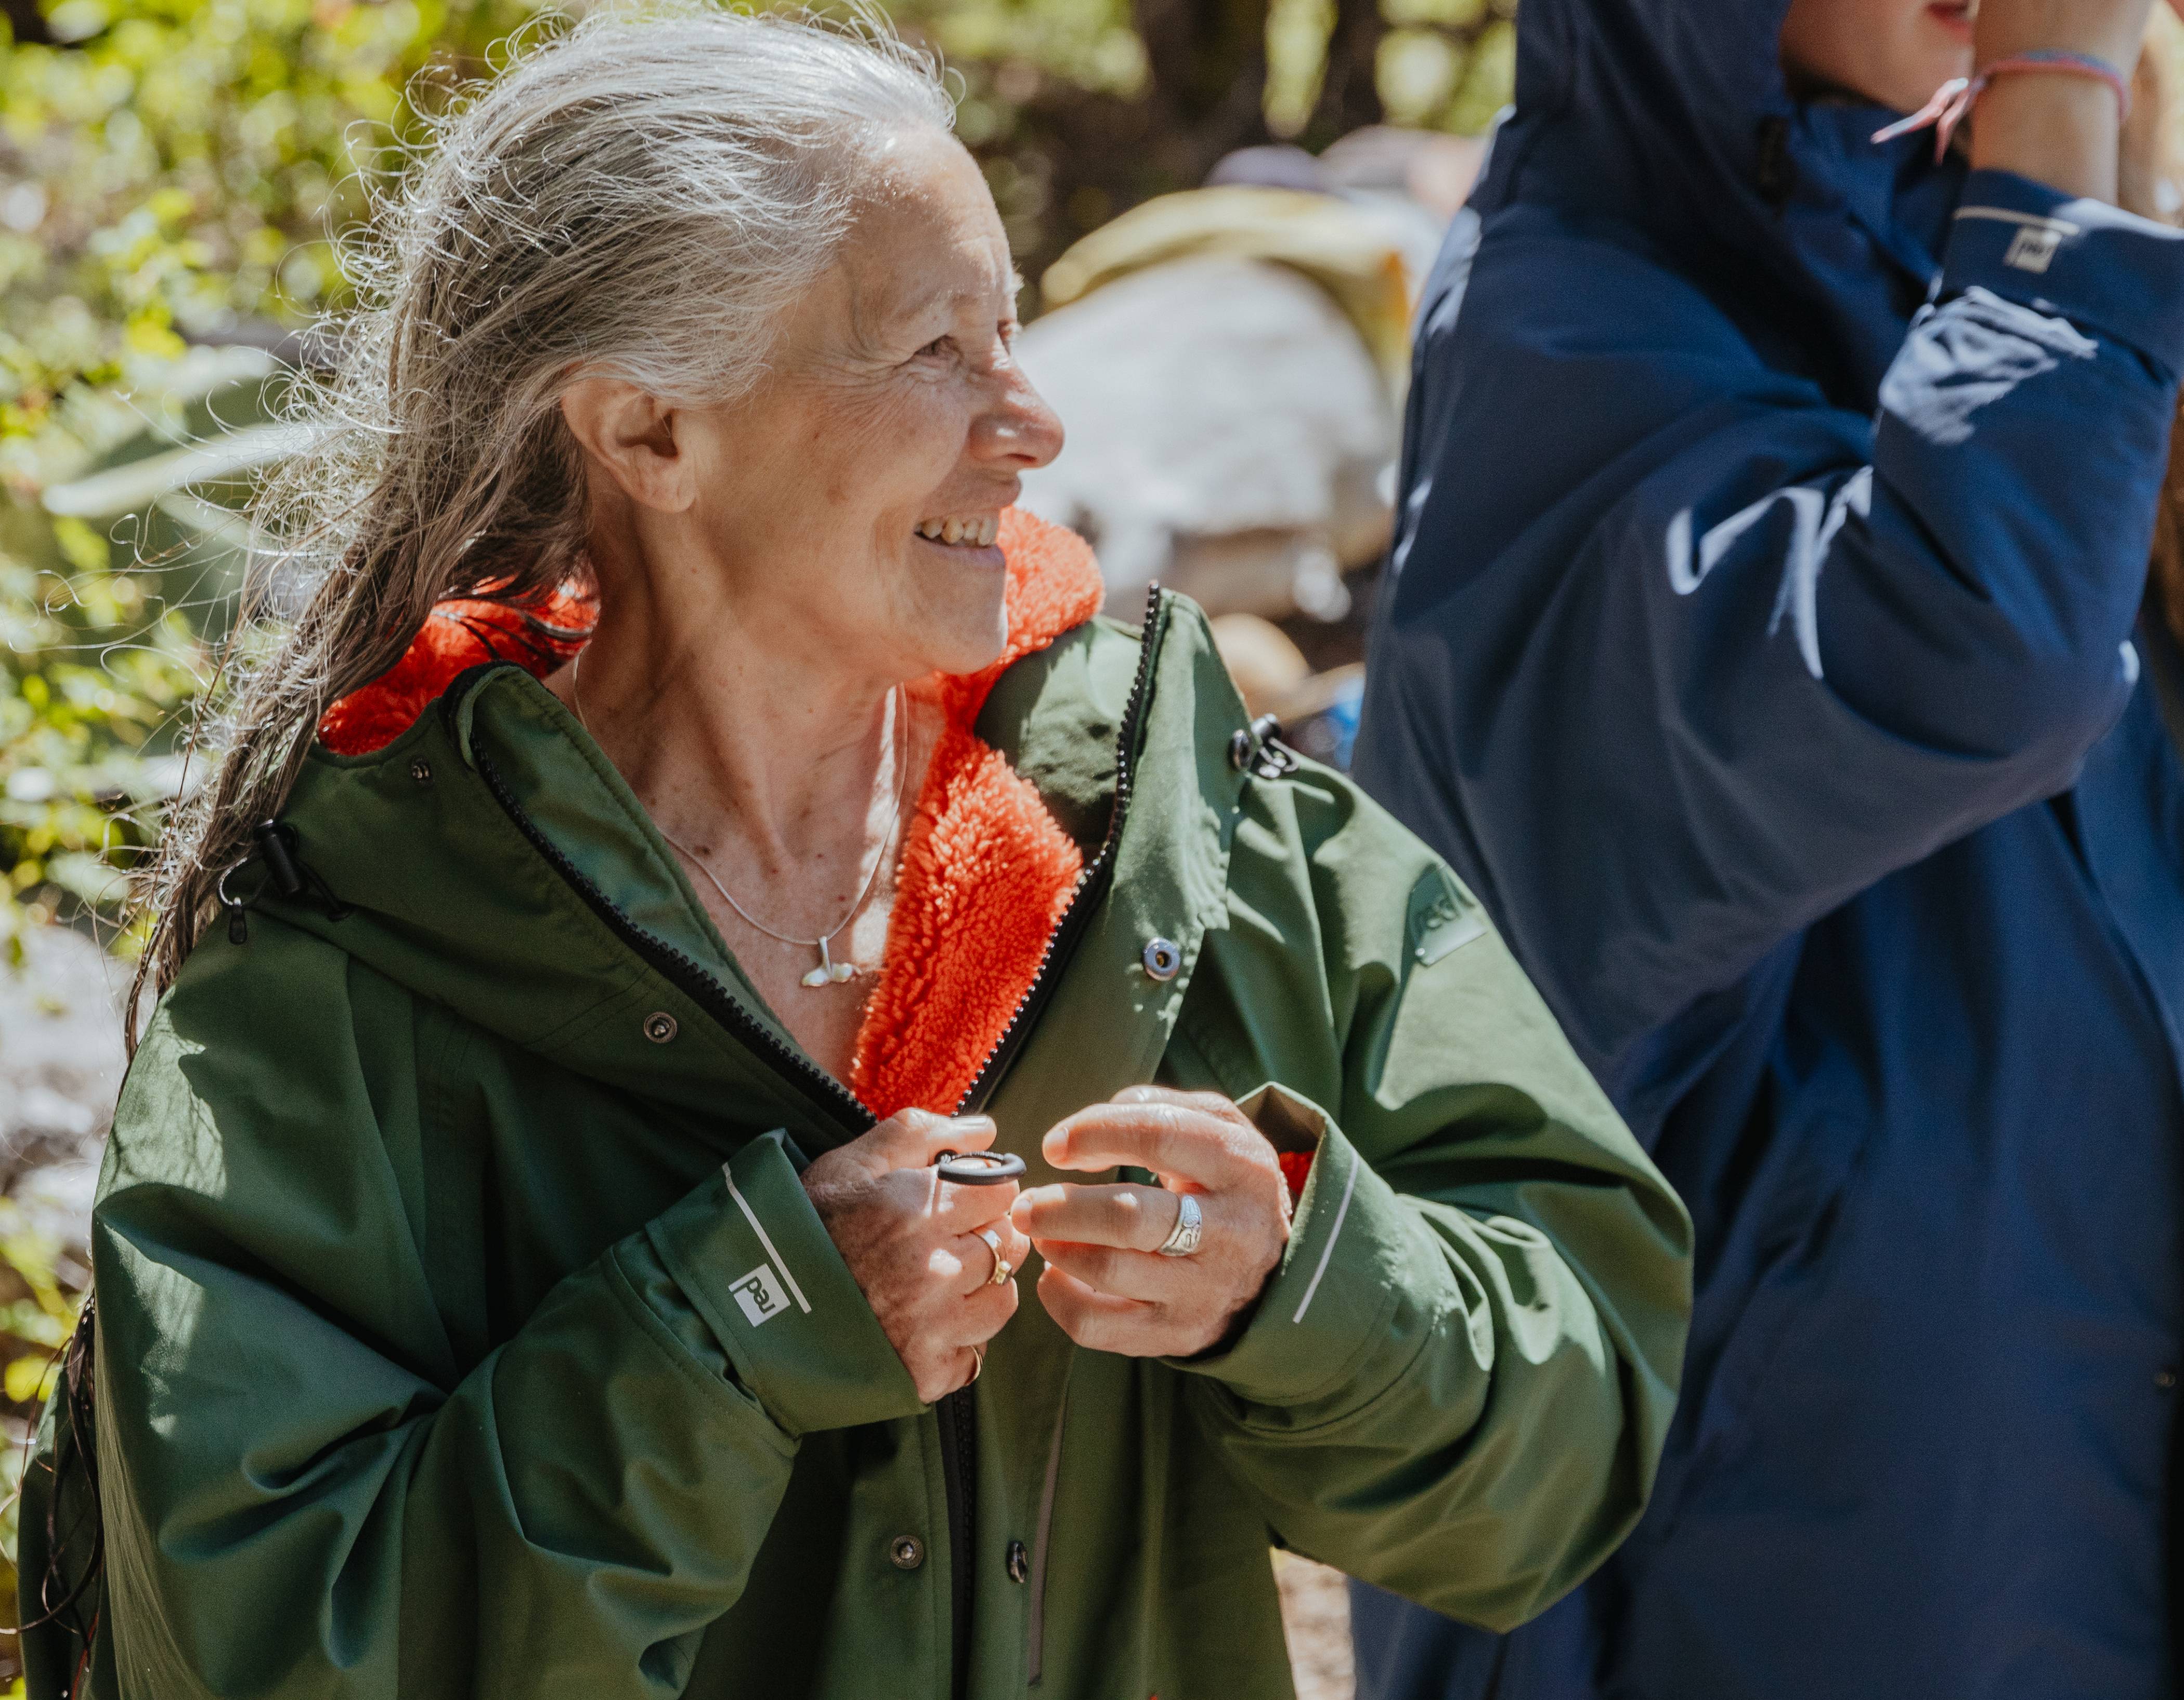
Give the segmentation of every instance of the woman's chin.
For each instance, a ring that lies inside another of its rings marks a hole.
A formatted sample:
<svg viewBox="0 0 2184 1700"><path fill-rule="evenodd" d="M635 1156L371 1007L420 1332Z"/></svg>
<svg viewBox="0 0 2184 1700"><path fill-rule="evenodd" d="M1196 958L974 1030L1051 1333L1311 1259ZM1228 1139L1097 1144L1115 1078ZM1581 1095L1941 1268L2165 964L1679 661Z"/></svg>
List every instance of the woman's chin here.
<svg viewBox="0 0 2184 1700"><path fill-rule="evenodd" d="M936 671L955 675L976 672L999 658L1006 647L1009 624L1006 607L1007 576L1006 556L998 546L948 545L921 537L914 539L913 559L918 591L913 600L926 641L919 645Z"/></svg>
<svg viewBox="0 0 2184 1700"><path fill-rule="evenodd" d="M1970 50L1975 41L1976 7L1965 0L1938 0L1926 8L1926 17L1936 34L1951 42ZM1955 75L1968 75L1968 71L1952 73Z"/></svg>

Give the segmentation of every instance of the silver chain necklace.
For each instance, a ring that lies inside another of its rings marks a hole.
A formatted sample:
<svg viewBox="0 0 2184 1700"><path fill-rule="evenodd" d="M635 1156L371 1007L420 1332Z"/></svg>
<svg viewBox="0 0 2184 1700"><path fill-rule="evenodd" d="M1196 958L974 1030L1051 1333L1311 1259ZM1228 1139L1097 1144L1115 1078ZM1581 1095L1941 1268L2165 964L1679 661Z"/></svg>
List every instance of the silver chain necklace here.
<svg viewBox="0 0 2184 1700"><path fill-rule="evenodd" d="M869 874L843 919L817 939L796 939L771 928L744 908L700 856L655 824L663 840L705 876L733 912L764 936L792 947L818 951L818 964L800 979L801 986L813 990L851 981L856 970L852 964L832 960L829 945L855 919L874 887L897 829L906 791L908 744L906 701L900 685L892 691L898 773L896 796L889 825ZM579 725L596 741L584 714L581 700L580 672L583 650L579 650L571 663L571 702Z"/></svg>

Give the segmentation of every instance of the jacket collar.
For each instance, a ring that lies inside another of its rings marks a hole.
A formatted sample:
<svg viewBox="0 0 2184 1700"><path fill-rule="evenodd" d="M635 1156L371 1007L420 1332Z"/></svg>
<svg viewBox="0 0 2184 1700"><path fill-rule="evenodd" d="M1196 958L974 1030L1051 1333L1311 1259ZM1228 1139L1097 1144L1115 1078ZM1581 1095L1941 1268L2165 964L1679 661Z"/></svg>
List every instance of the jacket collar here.
<svg viewBox="0 0 2184 1700"><path fill-rule="evenodd" d="M368 967L562 1066L717 1125L726 1101L817 1150L859 1130L869 1115L837 1087L782 1064L795 1049L733 961L674 858L614 768L528 668L503 661L471 670L398 738L365 756L315 750L284 813L306 858L353 910L338 921L308 903L265 903L279 918L324 937ZM1224 924L1227 859L1245 780L1228 762L1228 740L1245 718L1197 610L1172 597L1161 603L1131 814L1114 847L1117 876L991 1108L1028 1158L1051 1120L1128 1083L1152 1078L1208 926ZM978 734L1010 759L1073 833L1103 834L1113 798L1115 742L1140 649L1124 630L1094 620L961 687L978 706ZM644 936L729 993L750 1023L745 1032L715 1019L675 975L639 953L565 875L563 864ZM1167 982L1145 973L1144 947L1156 936L1179 946L1184 969ZM671 1017L674 1037L660 1042L647 1026L657 1014ZM1054 619L1080 605L1056 600Z"/></svg>

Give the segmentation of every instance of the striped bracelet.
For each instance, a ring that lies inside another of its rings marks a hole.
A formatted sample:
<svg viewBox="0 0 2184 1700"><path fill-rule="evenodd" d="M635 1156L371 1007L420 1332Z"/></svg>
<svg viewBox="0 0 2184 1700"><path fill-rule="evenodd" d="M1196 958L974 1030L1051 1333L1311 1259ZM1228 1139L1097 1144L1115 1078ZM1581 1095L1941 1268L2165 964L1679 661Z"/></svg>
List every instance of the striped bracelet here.
<svg viewBox="0 0 2184 1700"><path fill-rule="evenodd" d="M1972 77L1954 79L1943 85L1921 112L1877 131L1872 139L1879 144L1930 128L1936 131L1937 163L1945 157L1955 134L1995 78L2008 75L2042 73L2070 75L2105 83L2117 97L2121 118L2127 119L2133 106L2128 75L2114 64L2093 56L2059 50L2036 50L1998 60Z"/></svg>

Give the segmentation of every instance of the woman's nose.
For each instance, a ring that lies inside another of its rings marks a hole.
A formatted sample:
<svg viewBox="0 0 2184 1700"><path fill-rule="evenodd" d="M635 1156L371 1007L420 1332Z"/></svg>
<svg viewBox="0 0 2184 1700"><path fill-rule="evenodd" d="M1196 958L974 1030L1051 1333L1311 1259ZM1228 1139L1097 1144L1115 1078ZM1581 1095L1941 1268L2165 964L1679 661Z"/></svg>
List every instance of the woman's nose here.
<svg viewBox="0 0 2184 1700"><path fill-rule="evenodd" d="M973 436L973 450L982 457L1003 461L1018 471L1044 467L1059 454L1065 436L1061 423L1021 369L1011 365L1007 370L1004 386L994 406L982 418Z"/></svg>

